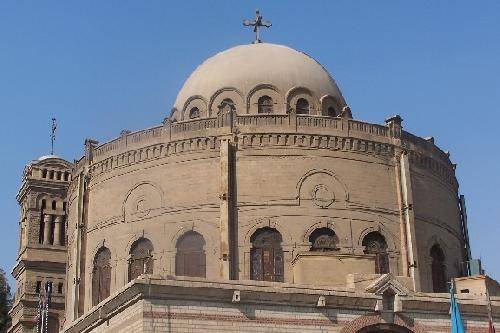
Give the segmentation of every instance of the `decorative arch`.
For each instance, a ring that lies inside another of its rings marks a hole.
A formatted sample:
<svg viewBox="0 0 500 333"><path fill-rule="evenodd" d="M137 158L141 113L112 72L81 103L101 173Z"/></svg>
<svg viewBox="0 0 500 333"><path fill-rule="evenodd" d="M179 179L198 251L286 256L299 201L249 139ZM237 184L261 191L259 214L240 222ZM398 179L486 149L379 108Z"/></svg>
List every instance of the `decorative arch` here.
<svg viewBox="0 0 500 333"><path fill-rule="evenodd" d="M384 332L385 329L386 332L403 333L426 333L427 331L420 325L413 320L397 313L394 314L394 319L393 323L388 323L377 313L371 313L359 317L346 324L341 330L340 333L367 333Z"/></svg>
<svg viewBox="0 0 500 333"><path fill-rule="evenodd" d="M125 222L147 217L153 210L158 209L164 206L164 195L160 188L154 182L145 181L136 184L128 191L123 202L122 207L123 218Z"/></svg>
<svg viewBox="0 0 500 333"><path fill-rule="evenodd" d="M357 246L359 247L363 247L362 242L366 235L373 232L377 232L381 234L384 238L386 242L387 246L387 250L390 252L393 252L397 250L396 237L397 236L390 232L391 231L384 227L380 224L377 226L369 227L364 229L360 234L357 241Z"/></svg>
<svg viewBox="0 0 500 333"><path fill-rule="evenodd" d="M337 202L343 202L346 207L349 199L348 189L344 183L340 181L333 171L322 169L314 169L305 173L299 180L296 186L297 192L297 198L299 201L299 205L301 205L303 200L310 200L315 205L320 208L328 208Z"/></svg>
<svg viewBox="0 0 500 333"><path fill-rule="evenodd" d="M212 249L218 244L218 240L214 239L213 234L218 231L217 227L210 223L210 221L200 220L195 220L189 227L185 226L181 227L176 231L174 232L167 245L166 250L170 252L176 252L176 245L180 238L185 234L189 232L195 232L201 234L204 238L206 243L205 246L205 251L212 252Z"/></svg>
<svg viewBox="0 0 500 333"><path fill-rule="evenodd" d="M202 117L206 117L207 105L208 105L207 101L203 96L199 95L193 95L186 100L183 106L181 114L181 119L177 120L182 120L189 119L189 110L193 107L198 107L200 111L200 116Z"/></svg>
<svg viewBox="0 0 500 333"><path fill-rule="evenodd" d="M325 95L320 98L321 111L323 116L333 116L337 117L339 116L341 112L341 108L340 104L336 98L330 95ZM332 115L329 112L329 108L333 108L336 114Z"/></svg>
<svg viewBox="0 0 500 333"><path fill-rule="evenodd" d="M280 109L280 105L284 99L279 89L273 85L269 84L259 84L250 90L247 96L246 105L247 103L247 114L257 114L257 103L259 98L266 95L272 98L274 106L273 109L273 113L276 114L276 113L280 114L286 113L284 109Z"/></svg>
<svg viewBox="0 0 500 333"><path fill-rule="evenodd" d="M245 244L252 246L251 245L251 237L258 229L266 227L276 229L282 236L283 241L283 245L286 245L287 243L292 244L293 242L293 237L285 227L282 227L280 223L274 218L260 218L262 219L255 220L250 222L251 227L247 231L245 234Z"/></svg>
<svg viewBox="0 0 500 333"><path fill-rule="evenodd" d="M310 251L324 252L329 251L337 250L339 241L338 235L330 228L326 227L321 227L313 230L309 237Z"/></svg>
<svg viewBox="0 0 500 333"><path fill-rule="evenodd" d="M223 100L227 98L231 99L234 103L235 108L238 113L246 113L246 109L244 112L244 96L242 92L236 88L232 87L223 87L215 92L211 97L208 104L208 116L210 117L215 115L218 113L218 109L214 109L214 107L217 108Z"/></svg>
<svg viewBox="0 0 500 333"><path fill-rule="evenodd" d="M315 94L311 90L307 88L302 86L297 86L299 87L294 87L288 90L285 96L286 106L287 104L287 109L291 109L295 110L299 99L304 99L308 102L309 106L309 112L306 114L312 115L316 114L317 104Z"/></svg>

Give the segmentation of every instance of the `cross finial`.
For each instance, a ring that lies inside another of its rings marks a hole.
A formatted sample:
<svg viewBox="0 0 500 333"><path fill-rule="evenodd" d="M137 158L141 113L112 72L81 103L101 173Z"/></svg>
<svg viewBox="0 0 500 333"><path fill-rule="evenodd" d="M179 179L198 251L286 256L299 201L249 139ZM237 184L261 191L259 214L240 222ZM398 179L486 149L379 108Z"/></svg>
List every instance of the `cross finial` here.
<svg viewBox="0 0 500 333"><path fill-rule="evenodd" d="M57 127L56 118L52 118L51 133L51 155L55 154L54 153L54 144L56 136L55 134Z"/></svg>
<svg viewBox="0 0 500 333"><path fill-rule="evenodd" d="M261 43L260 37L260 33L259 31L260 27L264 27L268 28L272 26L271 22L262 19L262 15L261 15L259 10L257 9L255 13L255 19L253 20L244 19L243 21L243 25L246 26L254 26L253 31L254 31L256 35L256 40L252 43Z"/></svg>

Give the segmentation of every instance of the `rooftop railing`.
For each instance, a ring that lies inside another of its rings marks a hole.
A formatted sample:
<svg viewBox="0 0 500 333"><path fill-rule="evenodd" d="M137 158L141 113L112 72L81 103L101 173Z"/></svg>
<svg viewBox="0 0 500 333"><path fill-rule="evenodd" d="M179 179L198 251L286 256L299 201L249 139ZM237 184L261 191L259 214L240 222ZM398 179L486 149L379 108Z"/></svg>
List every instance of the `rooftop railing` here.
<svg viewBox="0 0 500 333"><path fill-rule="evenodd" d="M393 142L388 126L368 123L351 119L334 117L285 114L269 114L239 115L234 112L226 112L210 118L203 118L174 122L167 121L161 125L135 132L125 132L119 137L96 147L93 152L94 161L100 161L114 155L122 153L128 150L155 144L173 142L181 140L224 135L235 133L249 134L254 133L279 133L323 135L358 138L360 139L389 144ZM445 159L447 155L430 142L424 139L403 131L402 138L417 147ZM82 159L77 163L77 168L81 165Z"/></svg>

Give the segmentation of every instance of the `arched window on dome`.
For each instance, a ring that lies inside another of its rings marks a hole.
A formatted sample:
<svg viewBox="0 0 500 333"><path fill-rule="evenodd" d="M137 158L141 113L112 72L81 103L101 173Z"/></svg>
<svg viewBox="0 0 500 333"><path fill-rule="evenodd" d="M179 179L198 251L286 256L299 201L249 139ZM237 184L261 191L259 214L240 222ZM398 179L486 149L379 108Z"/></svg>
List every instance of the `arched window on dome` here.
<svg viewBox="0 0 500 333"><path fill-rule="evenodd" d="M105 247L101 247L96 254L94 258L92 276L92 305L96 305L106 298L110 296L111 269L111 253L109 249ZM62 286L60 289L62 290Z"/></svg>
<svg viewBox="0 0 500 333"><path fill-rule="evenodd" d="M135 279L143 274L153 274L153 246L150 240L146 238L140 238L139 240L135 241L131 247L130 253L129 266L129 275L128 281Z"/></svg>
<svg viewBox="0 0 500 333"><path fill-rule="evenodd" d="M232 99L228 98L224 98L218 106L219 113L222 112L227 112L234 111L235 109L235 105Z"/></svg>
<svg viewBox="0 0 500 333"><path fill-rule="evenodd" d="M178 239L176 246L177 251L176 255L175 270L175 274L178 276L206 277L206 256L204 248L205 246L205 241L202 235L194 231L188 231Z"/></svg>
<svg viewBox="0 0 500 333"><path fill-rule="evenodd" d="M309 102L304 98L299 98L296 103L296 114L309 114Z"/></svg>
<svg viewBox="0 0 500 333"><path fill-rule="evenodd" d="M387 250L387 244L384 237L380 233L375 231L367 234L363 239L362 244L364 247L364 253L367 254L375 255L375 274L385 274L390 272L389 265L389 260Z"/></svg>
<svg viewBox="0 0 500 333"><path fill-rule="evenodd" d="M266 95L262 96L258 99L258 113L273 113L273 101L271 97Z"/></svg>
<svg viewBox="0 0 500 333"><path fill-rule="evenodd" d="M282 236L276 229L265 227L257 230L251 237L252 246L250 256L251 254L251 266L250 268L252 280L283 282L284 262L284 257L281 244L282 242Z"/></svg>
<svg viewBox="0 0 500 333"><path fill-rule="evenodd" d="M189 118L192 119L200 118L200 112L199 108L195 107L194 107L190 109L189 114Z"/></svg>
<svg viewBox="0 0 500 333"><path fill-rule="evenodd" d="M330 106L330 107L327 108L327 116L334 117L338 116L337 115L337 113L334 108Z"/></svg>
<svg viewBox="0 0 500 333"><path fill-rule="evenodd" d="M309 241L311 245L310 251L318 251L323 252L336 250L337 248L338 239L333 230L325 227L323 228L319 228L314 230L309 237Z"/></svg>
<svg viewBox="0 0 500 333"><path fill-rule="evenodd" d="M432 260L431 267L432 274L433 292L440 293L447 292L447 287L446 282L447 282L444 263L445 261L445 257L443 252L441 248L437 243L431 247L430 254Z"/></svg>

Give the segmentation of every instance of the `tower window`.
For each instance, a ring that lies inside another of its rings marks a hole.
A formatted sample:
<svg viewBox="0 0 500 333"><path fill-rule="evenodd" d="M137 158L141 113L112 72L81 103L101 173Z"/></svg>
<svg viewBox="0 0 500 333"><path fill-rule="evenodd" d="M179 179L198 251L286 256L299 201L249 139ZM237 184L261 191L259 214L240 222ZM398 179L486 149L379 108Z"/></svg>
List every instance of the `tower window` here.
<svg viewBox="0 0 500 333"><path fill-rule="evenodd" d="M43 169L42 172L42 178L47 178L47 169Z"/></svg>
<svg viewBox="0 0 500 333"><path fill-rule="evenodd" d="M54 201L56 200L52 201L52 210L56 210L56 201Z"/></svg>
<svg viewBox="0 0 500 333"><path fill-rule="evenodd" d="M200 112L199 108L195 107L191 108L191 109L189 113L189 118L192 119L200 118Z"/></svg>
<svg viewBox="0 0 500 333"><path fill-rule="evenodd" d="M57 292L60 294L64 293L63 292L63 283L61 282L59 283L58 284L58 288Z"/></svg>
<svg viewBox="0 0 500 333"><path fill-rule="evenodd" d="M272 98L266 95L262 96L258 99L258 113L272 113L273 111L273 102Z"/></svg>
<svg viewBox="0 0 500 333"><path fill-rule="evenodd" d="M309 103L306 99L302 98L300 98L297 100L296 107L296 113L299 114L309 114Z"/></svg>

